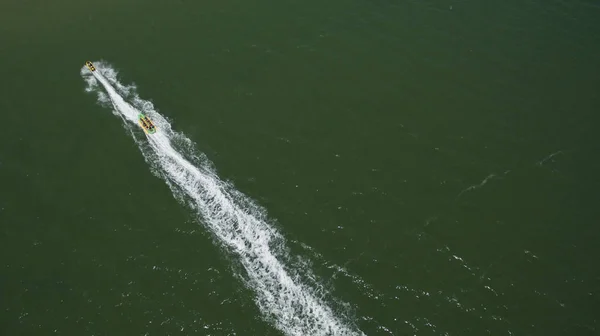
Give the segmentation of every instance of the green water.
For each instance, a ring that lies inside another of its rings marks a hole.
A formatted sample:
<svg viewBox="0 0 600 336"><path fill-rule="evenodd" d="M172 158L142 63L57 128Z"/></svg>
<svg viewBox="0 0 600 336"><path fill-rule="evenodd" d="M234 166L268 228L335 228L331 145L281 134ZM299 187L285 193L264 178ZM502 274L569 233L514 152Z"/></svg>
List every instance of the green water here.
<svg viewBox="0 0 600 336"><path fill-rule="evenodd" d="M371 335L598 335L600 303L598 179L600 141L595 133L600 103L600 5L593 1L540 1L489 3L441 1L261 1L257 2L127 1L88 2L65 0L54 3L39 1L10 1L0 5L0 110L4 126L0 138L0 335L283 335L287 333L265 319L254 301L256 293L239 279L238 259L219 244L192 212L177 201L164 181L154 176L120 120L88 93L79 71L86 60L104 60L118 70L120 83L136 83L139 96L150 101L213 162L217 174L262 206L285 239L291 257L302 256L308 265L289 264L290 268L311 270L326 289L325 300L350 328Z"/></svg>

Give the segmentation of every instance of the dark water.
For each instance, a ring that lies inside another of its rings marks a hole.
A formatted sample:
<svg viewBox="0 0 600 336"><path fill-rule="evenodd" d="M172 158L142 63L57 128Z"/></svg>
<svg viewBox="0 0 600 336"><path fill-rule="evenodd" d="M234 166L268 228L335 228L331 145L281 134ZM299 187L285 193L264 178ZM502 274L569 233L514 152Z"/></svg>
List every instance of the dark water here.
<svg viewBox="0 0 600 336"><path fill-rule="evenodd" d="M600 100L600 4L596 1L509 1L490 3L441 1L261 2L124 1L92 2L65 0L58 2L10 1L0 5L0 67L2 78L0 105L4 126L0 136L0 334L5 335L293 335L268 320L255 304L256 292L239 278L244 272L236 255L221 245L190 209L178 202L164 181L154 176L120 120L90 94L79 72L85 60L109 62L124 85L135 83L140 97L149 101L212 162L219 177L261 205L284 238L290 260L299 255L305 261L285 263L292 272L315 274L311 288L323 287L323 300L349 329L373 335L598 335L600 303L598 179L600 141L596 133Z"/></svg>

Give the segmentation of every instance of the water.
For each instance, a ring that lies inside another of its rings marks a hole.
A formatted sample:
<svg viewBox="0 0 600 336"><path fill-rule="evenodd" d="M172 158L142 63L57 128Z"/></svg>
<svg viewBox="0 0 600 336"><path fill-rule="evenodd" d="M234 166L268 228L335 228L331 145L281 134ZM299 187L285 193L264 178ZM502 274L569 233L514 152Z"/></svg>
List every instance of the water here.
<svg viewBox="0 0 600 336"><path fill-rule="evenodd" d="M436 1L270 2L111 1L95 4L71 0L48 3L36 0L4 2L0 7L0 46L0 109L3 125L0 137L0 335L344 335L598 335L598 227L598 138L600 11L595 1L541 1L489 3ZM147 137L135 120L139 110L149 115L160 132ZM94 60L102 76L94 77L82 64Z"/></svg>

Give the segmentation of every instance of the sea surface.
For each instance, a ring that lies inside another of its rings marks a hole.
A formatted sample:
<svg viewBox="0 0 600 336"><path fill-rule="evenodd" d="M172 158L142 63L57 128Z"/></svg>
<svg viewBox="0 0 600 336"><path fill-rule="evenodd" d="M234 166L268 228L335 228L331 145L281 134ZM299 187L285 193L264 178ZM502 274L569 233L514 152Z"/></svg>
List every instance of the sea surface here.
<svg viewBox="0 0 600 336"><path fill-rule="evenodd" d="M0 7L0 335L251 335L311 336L332 335L515 335L600 335L600 136L600 2L595 0L457 1L448 0L250 1L132 0L80 1L7 0ZM153 120L159 131L147 136L136 121L141 112ZM83 63L89 60L97 67L93 74Z"/></svg>

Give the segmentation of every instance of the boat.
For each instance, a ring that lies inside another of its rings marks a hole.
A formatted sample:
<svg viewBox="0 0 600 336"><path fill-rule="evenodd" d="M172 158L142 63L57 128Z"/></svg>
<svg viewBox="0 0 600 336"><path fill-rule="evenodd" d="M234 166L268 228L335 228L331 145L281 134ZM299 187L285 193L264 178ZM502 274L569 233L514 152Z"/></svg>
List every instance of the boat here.
<svg viewBox="0 0 600 336"><path fill-rule="evenodd" d="M86 60L85 65L89 68L90 72L91 70L92 72L96 70L96 69L92 63L93 62L87 61Z"/></svg>
<svg viewBox="0 0 600 336"><path fill-rule="evenodd" d="M154 134L156 131L156 127L148 117L141 113L138 116L138 121L143 130L148 134Z"/></svg>

